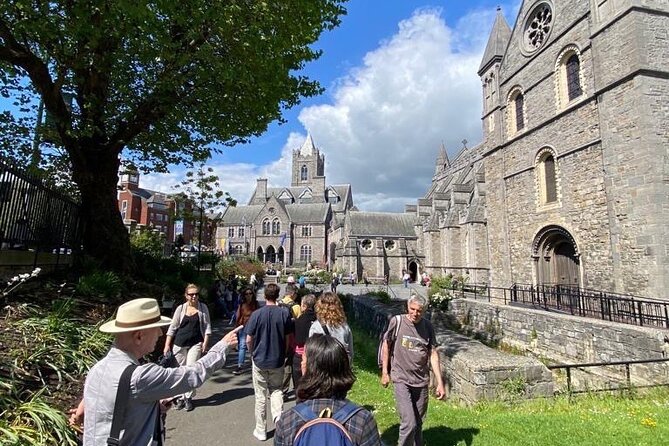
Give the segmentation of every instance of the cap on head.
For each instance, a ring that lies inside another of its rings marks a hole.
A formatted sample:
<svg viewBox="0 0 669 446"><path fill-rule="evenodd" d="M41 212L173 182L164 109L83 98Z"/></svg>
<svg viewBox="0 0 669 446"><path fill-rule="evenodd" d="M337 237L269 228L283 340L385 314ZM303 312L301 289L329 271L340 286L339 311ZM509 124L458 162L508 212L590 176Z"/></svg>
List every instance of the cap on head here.
<svg viewBox="0 0 669 446"><path fill-rule="evenodd" d="M171 324L171 319L160 315L160 308L157 301L151 298L138 298L120 305L117 311L115 319L107 322L100 327L99 330L106 333L120 333L165 326Z"/></svg>

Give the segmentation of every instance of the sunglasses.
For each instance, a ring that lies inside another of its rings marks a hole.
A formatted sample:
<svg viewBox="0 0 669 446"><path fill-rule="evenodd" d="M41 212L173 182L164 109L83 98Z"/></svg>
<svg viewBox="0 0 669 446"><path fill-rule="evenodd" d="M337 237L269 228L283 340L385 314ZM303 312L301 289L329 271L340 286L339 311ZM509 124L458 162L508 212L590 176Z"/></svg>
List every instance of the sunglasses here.
<svg viewBox="0 0 669 446"><path fill-rule="evenodd" d="M192 297L198 297L199 295L199 293L187 293L186 292L187 296Z"/></svg>

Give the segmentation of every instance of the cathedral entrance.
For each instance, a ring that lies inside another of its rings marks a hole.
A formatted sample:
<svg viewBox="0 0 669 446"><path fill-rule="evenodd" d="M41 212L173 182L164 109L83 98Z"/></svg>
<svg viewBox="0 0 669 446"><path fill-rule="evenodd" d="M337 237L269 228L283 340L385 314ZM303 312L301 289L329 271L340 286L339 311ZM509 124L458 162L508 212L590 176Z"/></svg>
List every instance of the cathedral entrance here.
<svg viewBox="0 0 669 446"><path fill-rule="evenodd" d="M265 254L265 262L275 263L277 261L275 248L271 245L266 249Z"/></svg>
<svg viewBox="0 0 669 446"><path fill-rule="evenodd" d="M283 246L280 246L277 253L277 261L281 263L284 263L284 250Z"/></svg>
<svg viewBox="0 0 669 446"><path fill-rule="evenodd" d="M560 226L548 226L540 231L536 237L533 246L533 255L535 262L535 269L537 284L552 285L567 285L580 287L580 254L573 238L570 233Z"/></svg>
<svg viewBox="0 0 669 446"><path fill-rule="evenodd" d="M256 252L257 258L259 261L264 263L264 254L263 249L262 247L258 247Z"/></svg>

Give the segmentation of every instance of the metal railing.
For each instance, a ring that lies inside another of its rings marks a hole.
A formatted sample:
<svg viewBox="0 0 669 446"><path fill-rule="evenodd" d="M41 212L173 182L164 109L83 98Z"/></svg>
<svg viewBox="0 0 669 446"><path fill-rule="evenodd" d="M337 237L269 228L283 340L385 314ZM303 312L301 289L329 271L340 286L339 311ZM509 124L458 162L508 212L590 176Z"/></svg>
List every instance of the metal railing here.
<svg viewBox="0 0 669 446"><path fill-rule="evenodd" d="M633 325L669 328L669 302L586 289L565 285L532 285L514 284L510 290L511 302L515 304L527 305L538 308L566 313L579 316L624 323Z"/></svg>
<svg viewBox="0 0 669 446"><path fill-rule="evenodd" d="M623 323L631 325L669 328L669 301L659 300L619 294L564 285L533 285L515 284L509 288L495 287L479 284L467 284L453 283L449 290L454 297L502 301L506 304L524 306L578 316Z"/></svg>
<svg viewBox="0 0 669 446"><path fill-rule="evenodd" d="M547 365L548 370L558 370L562 369L566 370L567 380L567 394L602 391L631 390L635 388L650 387L669 386L669 382L656 384L644 385L633 385L630 365L643 364L662 363L669 362L669 358L660 358L656 359L634 360L604 362L569 364ZM572 370L596 367L614 366L625 365L625 376L624 385L616 387L598 388L591 388L580 390L574 390L572 382Z"/></svg>
<svg viewBox="0 0 669 446"><path fill-rule="evenodd" d="M68 197L45 186L40 179L8 165L0 160L0 250L19 250L35 252L34 265L39 265L38 253L70 254L79 251L81 246L82 229L79 204Z"/></svg>

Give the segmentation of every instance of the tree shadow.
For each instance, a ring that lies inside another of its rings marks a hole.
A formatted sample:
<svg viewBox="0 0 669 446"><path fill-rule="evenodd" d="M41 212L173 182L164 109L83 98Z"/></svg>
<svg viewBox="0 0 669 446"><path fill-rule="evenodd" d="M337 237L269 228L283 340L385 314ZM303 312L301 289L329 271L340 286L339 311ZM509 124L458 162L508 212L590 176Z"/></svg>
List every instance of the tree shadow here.
<svg viewBox="0 0 669 446"><path fill-rule="evenodd" d="M210 406L218 406L236 400L245 398L254 394L253 388L243 387L228 389L223 392L212 395L206 398L193 400L193 404L195 407Z"/></svg>
<svg viewBox="0 0 669 446"><path fill-rule="evenodd" d="M479 434L480 429L474 427L454 429L444 426L439 426L424 429L423 434L424 443L442 446L453 446L460 445L462 441L467 446L472 446L475 436ZM383 440L386 445L391 445L396 444L399 436L399 424L394 424L384 431L381 435Z"/></svg>

